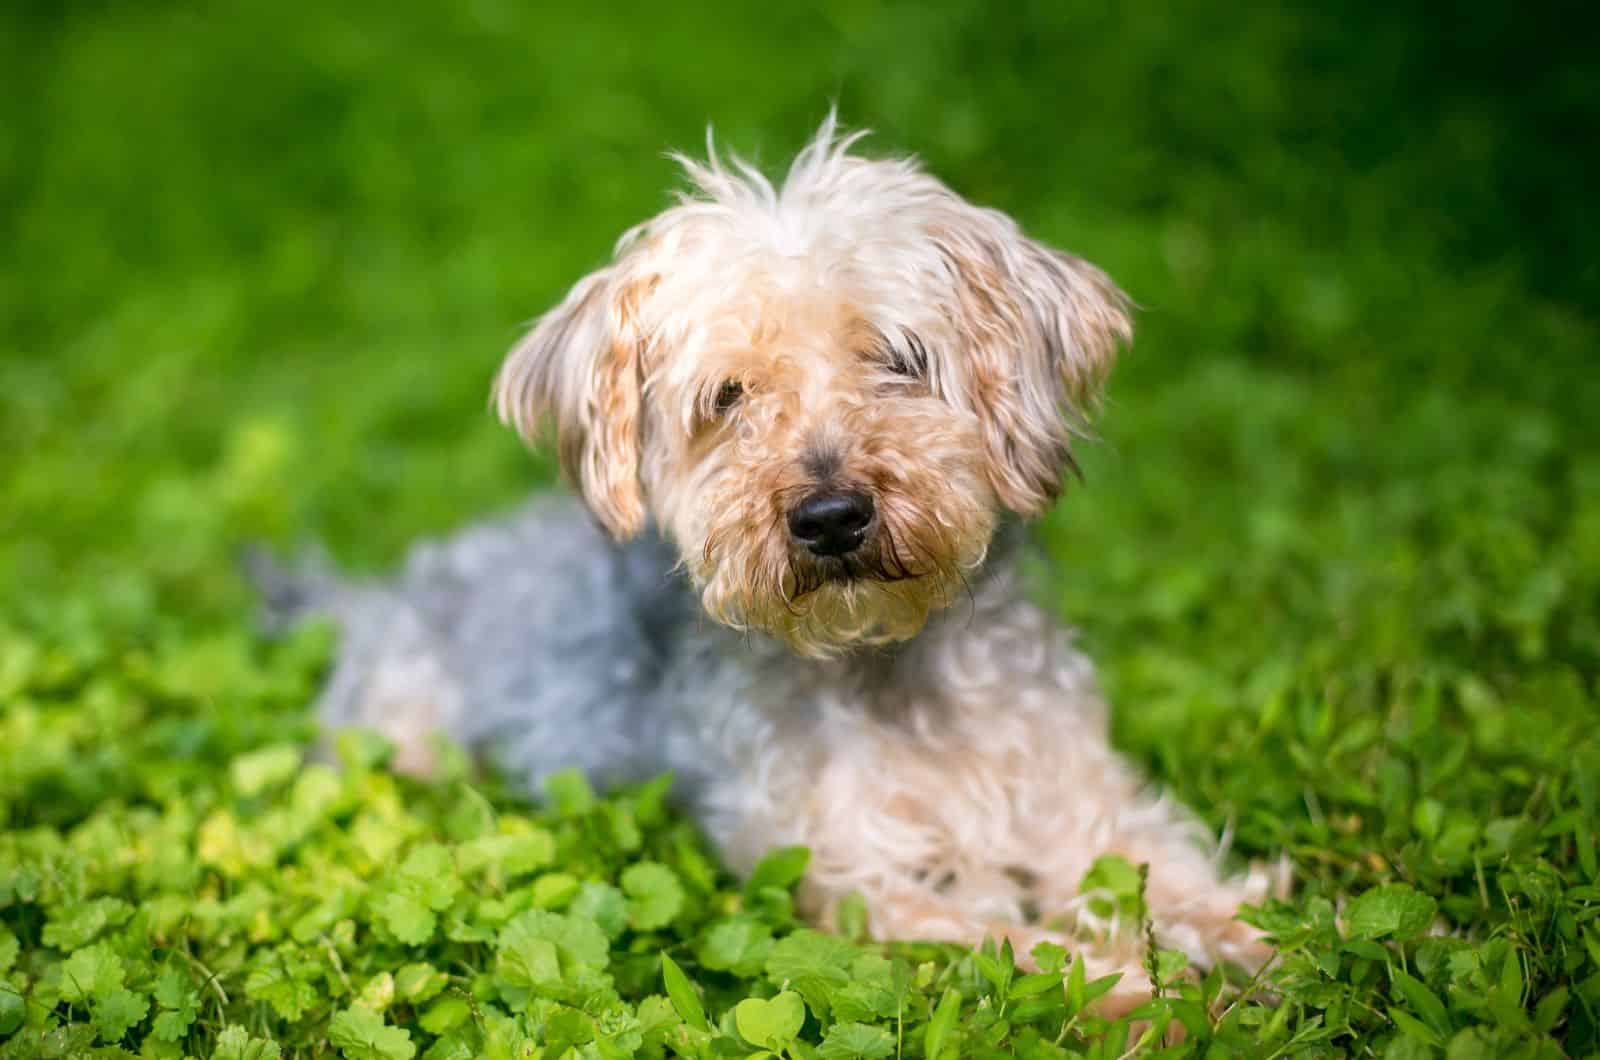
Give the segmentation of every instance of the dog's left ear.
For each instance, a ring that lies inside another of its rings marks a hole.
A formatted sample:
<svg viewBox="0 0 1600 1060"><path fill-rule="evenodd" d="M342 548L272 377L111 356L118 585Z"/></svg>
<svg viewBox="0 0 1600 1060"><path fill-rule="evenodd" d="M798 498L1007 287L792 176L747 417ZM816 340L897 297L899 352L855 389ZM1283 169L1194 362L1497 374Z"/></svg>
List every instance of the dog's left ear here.
<svg viewBox="0 0 1600 1060"><path fill-rule="evenodd" d="M644 525L645 509L639 474L641 451L641 358L647 341L640 324L640 304L654 286L655 276L637 276L624 259L583 279L557 307L547 312L505 358L494 384L493 400L499 415L532 446L543 423L553 421L561 467L596 518L619 540L633 536Z"/></svg>
<svg viewBox="0 0 1600 1060"><path fill-rule="evenodd" d="M957 323L965 348L957 353L966 397L981 423L992 485L1004 506L1024 516L1040 515L1059 494L1065 474L1074 466L1070 451L1071 436L1087 422L1120 346L1131 340L1130 301L1102 271L1087 262L1028 239L1011 219L996 211L967 206L961 222L934 231L935 241L956 285Z"/></svg>

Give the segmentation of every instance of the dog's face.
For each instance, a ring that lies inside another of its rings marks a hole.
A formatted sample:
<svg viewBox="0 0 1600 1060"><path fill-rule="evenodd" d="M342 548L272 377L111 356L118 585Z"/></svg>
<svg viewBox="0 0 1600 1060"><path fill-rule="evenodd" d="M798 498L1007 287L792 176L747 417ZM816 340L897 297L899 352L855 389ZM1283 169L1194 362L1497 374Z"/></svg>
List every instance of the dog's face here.
<svg viewBox="0 0 1600 1060"><path fill-rule="evenodd" d="M676 544L710 615L732 627L765 631L809 656L912 637L934 611L959 597L965 576L981 563L1002 510L1034 516L1051 503L1070 465L1069 442L1130 328L1124 297L1096 267L1031 242L1002 213L971 206L910 162L853 157L829 121L777 189L747 166L683 162L698 191L623 237L613 264L586 278L509 354L494 387L498 412L532 442L541 421L553 419L562 463L597 518L619 539L637 532L650 516Z"/></svg>

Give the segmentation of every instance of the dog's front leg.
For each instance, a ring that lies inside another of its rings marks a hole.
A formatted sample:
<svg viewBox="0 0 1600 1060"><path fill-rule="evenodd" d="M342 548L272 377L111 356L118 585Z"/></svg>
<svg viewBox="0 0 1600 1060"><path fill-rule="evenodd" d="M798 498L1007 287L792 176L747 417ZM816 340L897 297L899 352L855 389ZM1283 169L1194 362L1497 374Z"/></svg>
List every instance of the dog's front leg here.
<svg viewBox="0 0 1600 1060"><path fill-rule="evenodd" d="M1083 963L1089 979L1117 973L1121 980L1095 1007L1106 1016L1124 1012L1151 996L1144 967L1142 937L1135 933L1097 937L1076 933L1071 923L1046 923L1039 900L1045 853L1021 827L1005 776L987 774L993 764L963 752L959 766L900 741L878 743L866 737L837 744L839 752L801 770L770 762L763 786L747 779L724 789L723 813L709 826L733 867L746 871L773 845L799 844L811 850L810 864L798 895L801 912L820 928L835 930L838 902L853 893L865 899L871 936L883 941L948 941L977 947L986 938L1009 940L1020 965L1032 966L1032 949L1043 941L1058 944Z"/></svg>

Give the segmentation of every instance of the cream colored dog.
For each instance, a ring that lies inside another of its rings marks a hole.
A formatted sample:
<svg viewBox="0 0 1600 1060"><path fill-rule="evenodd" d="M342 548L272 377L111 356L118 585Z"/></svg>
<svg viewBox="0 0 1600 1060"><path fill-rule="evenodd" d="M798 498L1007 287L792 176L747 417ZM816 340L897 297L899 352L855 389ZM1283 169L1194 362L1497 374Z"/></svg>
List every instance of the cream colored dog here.
<svg viewBox="0 0 1600 1060"><path fill-rule="evenodd" d="M1110 852L1149 866L1148 906L1156 937L1204 964L1224 958L1258 966L1269 952L1235 911L1270 894L1282 874L1258 867L1234 879L1220 873L1216 845L1186 809L1157 793L1113 751L1089 663L1066 632L1020 594L1013 571L1021 521L1047 509L1072 466L1070 445L1130 328L1127 300L1100 269L1028 239L1006 215L967 203L911 161L859 158L830 118L777 186L744 163L681 161L694 187L674 206L623 236L613 262L580 282L508 356L493 389L497 408L530 442L552 424L562 463L588 509L546 499L518 516L419 549L398 583L359 586L313 577L291 587L294 604L333 613L345 627L344 653L322 707L330 723L375 725L399 741L404 763L425 765L425 735L443 729L533 785L550 772L577 764L604 783L676 771L679 795L738 871L776 844L806 844L813 854L801 898L824 925L841 895L860 892L879 938L966 940L1005 934L1021 953L1048 938L1086 956L1091 973L1124 972L1113 1006L1146 995L1140 926L1096 917L1079 885L1096 857Z"/></svg>

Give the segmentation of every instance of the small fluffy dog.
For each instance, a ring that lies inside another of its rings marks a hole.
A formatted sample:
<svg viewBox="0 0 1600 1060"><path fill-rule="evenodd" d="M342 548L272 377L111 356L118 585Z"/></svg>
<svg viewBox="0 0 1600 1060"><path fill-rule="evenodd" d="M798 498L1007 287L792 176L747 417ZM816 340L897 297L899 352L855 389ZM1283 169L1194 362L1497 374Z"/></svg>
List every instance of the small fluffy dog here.
<svg viewBox="0 0 1600 1060"><path fill-rule="evenodd" d="M445 732L533 787L548 773L577 764L603 785L674 771L678 795L738 872L777 844L805 844L813 855L800 895L807 914L826 926L841 895L861 893L877 938L977 940L1006 935L1021 955L1047 938L1085 956L1090 974L1125 973L1112 1005L1148 995L1139 927L1096 918L1078 884L1098 856L1113 853L1149 866L1147 902L1156 938L1206 965L1224 958L1258 966L1269 951L1235 911L1274 892L1282 873L1258 866L1234 879L1219 873L1217 847L1190 813L1154 791L1113 751L1090 665L1068 634L1020 593L1014 570L1022 520L1045 511L1073 465L1069 447L1131 326L1126 298L1097 267L1029 240L1006 215L969 204L911 161L860 158L830 117L777 186L746 163L679 159L694 187L668 210L623 235L610 264L584 279L508 354L493 388L497 411L528 440L552 424L561 462L587 507L547 498L511 519L417 548L397 582L371 585L307 576L273 587L280 604L331 615L343 628L342 652L320 709L329 724L373 726L397 742L401 768L427 769L429 733Z"/></svg>

